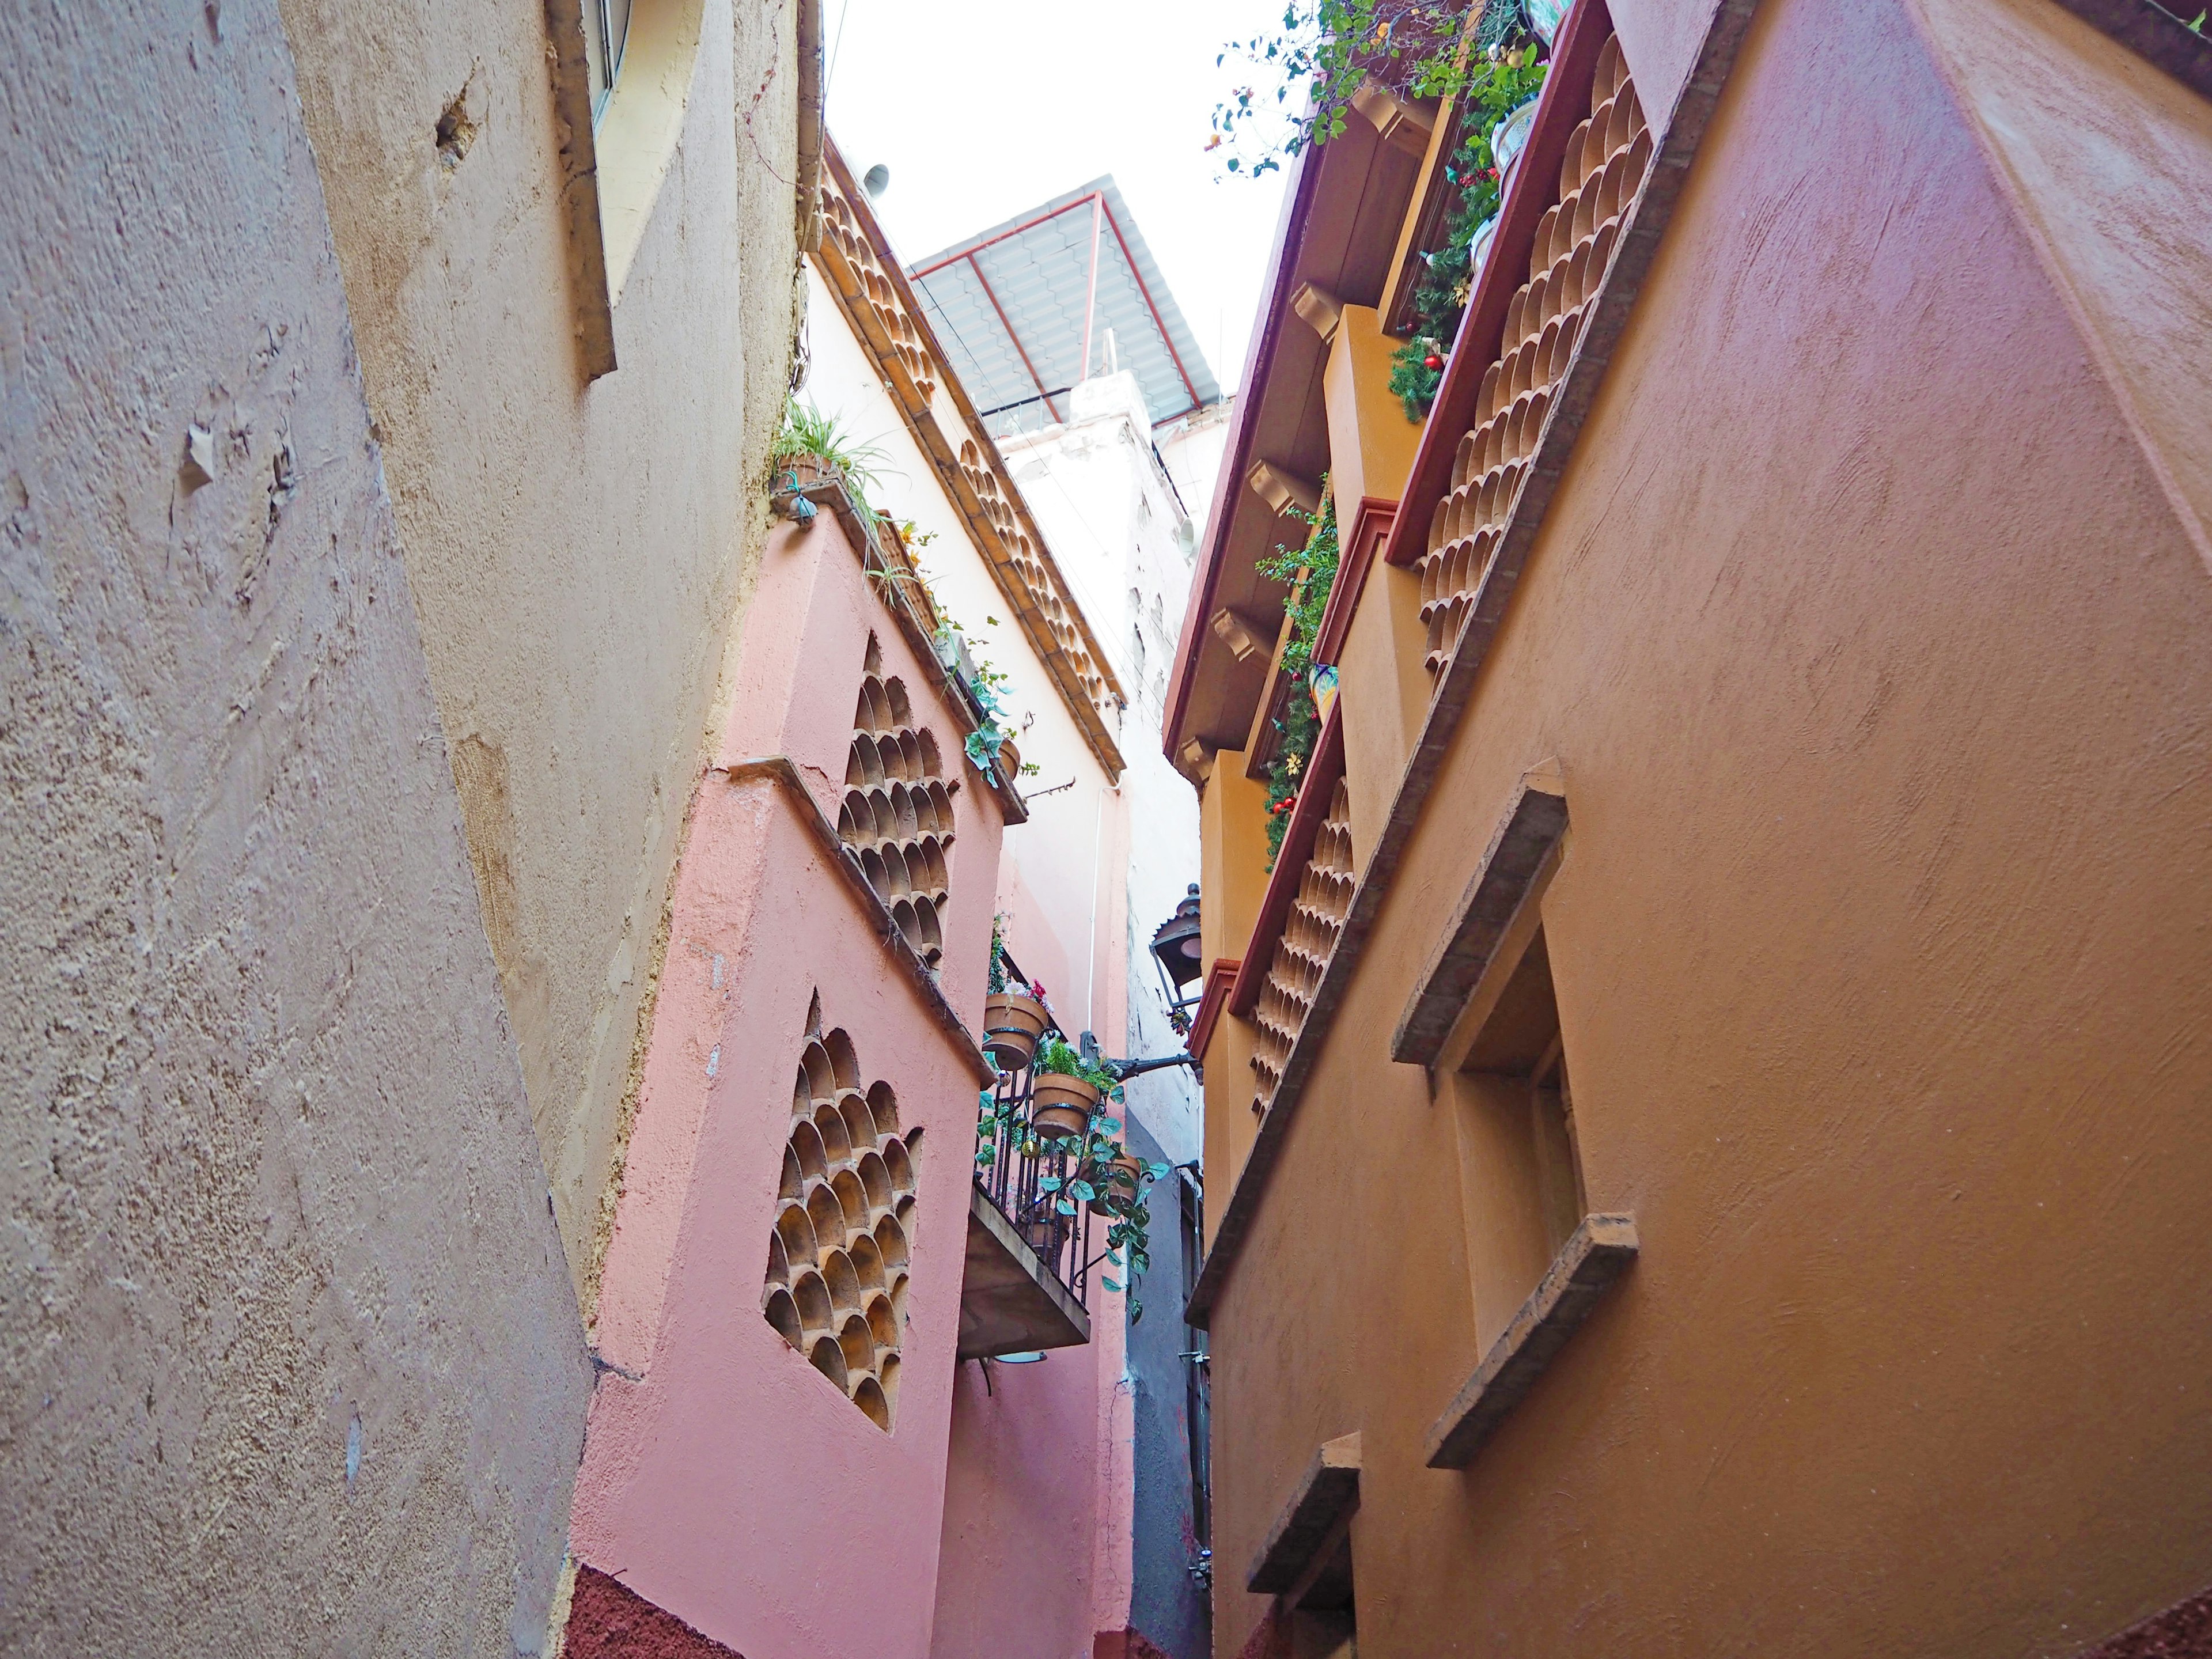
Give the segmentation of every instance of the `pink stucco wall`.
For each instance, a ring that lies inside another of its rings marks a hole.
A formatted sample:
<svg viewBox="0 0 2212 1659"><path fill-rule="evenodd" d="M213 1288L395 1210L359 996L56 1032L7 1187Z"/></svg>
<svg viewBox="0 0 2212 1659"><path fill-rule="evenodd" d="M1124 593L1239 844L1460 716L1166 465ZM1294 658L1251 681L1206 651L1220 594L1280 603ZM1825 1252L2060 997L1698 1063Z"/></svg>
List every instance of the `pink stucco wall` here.
<svg viewBox="0 0 2212 1659"><path fill-rule="evenodd" d="M595 1339L604 1362L574 1510L575 1556L749 1659L860 1654L913 1659L929 1652L963 1250L977 1056L943 1026L878 936L879 917L856 896L801 814L813 810L772 777L717 769L702 781L691 816ZM823 1025L851 1036L866 1084L883 1078L897 1091L903 1128L927 1131L914 1152L919 1197L899 1400L893 1431L883 1432L764 1321L759 1309L795 1069L817 994ZM954 767L960 730L826 513L807 532L783 527L771 538L744 647L720 763L784 753L832 815L870 631ZM970 771L958 793L943 983L969 1020L980 1010L1000 823L996 802Z"/></svg>
<svg viewBox="0 0 2212 1659"><path fill-rule="evenodd" d="M988 1390L981 1361L962 1364L955 1384L933 1659L968 1659L994 1652L1052 1659L1091 1652L1095 1633L1126 1626L1130 1599L1130 1545L1133 1494L1130 1400L1123 1378L1123 1298L1093 1282L1090 1300L1093 1340L1086 1346L1054 1351L1041 1364L992 1366Z"/></svg>

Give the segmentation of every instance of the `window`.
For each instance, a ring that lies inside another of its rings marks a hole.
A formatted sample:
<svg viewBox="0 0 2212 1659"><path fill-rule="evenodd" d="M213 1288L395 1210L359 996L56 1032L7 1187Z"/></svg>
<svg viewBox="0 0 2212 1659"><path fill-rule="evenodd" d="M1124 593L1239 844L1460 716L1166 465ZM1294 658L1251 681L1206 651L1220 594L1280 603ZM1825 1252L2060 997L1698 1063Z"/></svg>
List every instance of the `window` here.
<svg viewBox="0 0 2212 1659"><path fill-rule="evenodd" d="M631 0L582 0L593 123L597 125L620 74L629 30Z"/></svg>
<svg viewBox="0 0 2212 1659"><path fill-rule="evenodd" d="M1571 1087L1545 933L1537 928L1454 1078L1478 1329L1486 1343L1501 1334L1583 1220L1586 1208Z"/></svg>

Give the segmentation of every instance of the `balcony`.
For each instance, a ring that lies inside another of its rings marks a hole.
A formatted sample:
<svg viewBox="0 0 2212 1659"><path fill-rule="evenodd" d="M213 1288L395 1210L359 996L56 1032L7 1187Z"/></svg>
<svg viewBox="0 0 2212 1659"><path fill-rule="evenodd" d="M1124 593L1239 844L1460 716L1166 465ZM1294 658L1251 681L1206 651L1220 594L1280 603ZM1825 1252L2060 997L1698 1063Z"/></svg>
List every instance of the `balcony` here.
<svg viewBox="0 0 2212 1659"><path fill-rule="evenodd" d="M1090 1321L1085 1304L1091 1269L1100 1257L1092 1251L1091 1214L1086 1206L1068 1200L1072 1213L1060 1207L1073 1158L1025 1133L1033 1073L1025 1068L1001 1074L994 1092L1002 1122L1013 1121L999 1131L991 1164L978 1167L972 1184L957 1345L958 1358L969 1359L1077 1346L1090 1340Z"/></svg>

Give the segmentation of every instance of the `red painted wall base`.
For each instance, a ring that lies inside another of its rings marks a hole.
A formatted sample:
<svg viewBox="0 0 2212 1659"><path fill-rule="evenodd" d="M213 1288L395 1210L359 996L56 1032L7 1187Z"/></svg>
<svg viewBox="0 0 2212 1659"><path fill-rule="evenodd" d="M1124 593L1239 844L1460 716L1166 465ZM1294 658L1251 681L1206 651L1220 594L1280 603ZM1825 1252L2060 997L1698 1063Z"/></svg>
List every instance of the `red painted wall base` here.
<svg viewBox="0 0 2212 1659"><path fill-rule="evenodd" d="M1135 1629L1125 1629L1118 1632L1099 1632L1095 1634L1092 1659L1170 1659L1170 1656Z"/></svg>
<svg viewBox="0 0 2212 1659"><path fill-rule="evenodd" d="M563 1649L564 1659L743 1659L735 1650L710 1638L595 1568L579 1565Z"/></svg>
<svg viewBox="0 0 2212 1659"><path fill-rule="evenodd" d="M2082 1659L2212 1659L2212 1589L2209 1589L2114 1636L2084 1656Z"/></svg>

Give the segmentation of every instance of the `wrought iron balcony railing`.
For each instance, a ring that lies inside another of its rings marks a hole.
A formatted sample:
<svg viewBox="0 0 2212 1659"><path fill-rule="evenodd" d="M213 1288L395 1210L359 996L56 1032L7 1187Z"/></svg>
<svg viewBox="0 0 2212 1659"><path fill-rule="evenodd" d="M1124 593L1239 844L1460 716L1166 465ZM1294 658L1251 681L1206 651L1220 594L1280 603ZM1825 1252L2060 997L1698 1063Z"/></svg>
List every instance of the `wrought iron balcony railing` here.
<svg viewBox="0 0 2212 1659"><path fill-rule="evenodd" d="M1092 1213L1088 1205L1068 1197L1066 1185L1076 1174L1080 1140L1061 1141L1036 1135L1030 1125L1033 1067L1001 1073L994 1093L998 1121L992 1160L975 1170L975 1183L1060 1285L1086 1306L1091 1269L1098 1259L1092 1248Z"/></svg>

